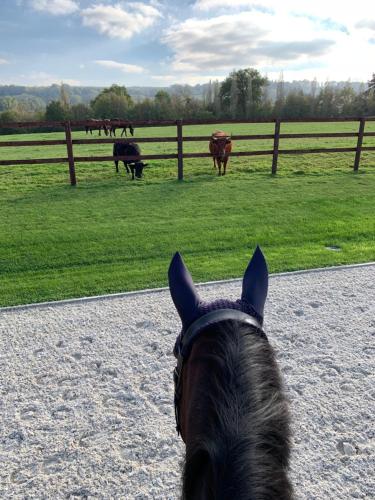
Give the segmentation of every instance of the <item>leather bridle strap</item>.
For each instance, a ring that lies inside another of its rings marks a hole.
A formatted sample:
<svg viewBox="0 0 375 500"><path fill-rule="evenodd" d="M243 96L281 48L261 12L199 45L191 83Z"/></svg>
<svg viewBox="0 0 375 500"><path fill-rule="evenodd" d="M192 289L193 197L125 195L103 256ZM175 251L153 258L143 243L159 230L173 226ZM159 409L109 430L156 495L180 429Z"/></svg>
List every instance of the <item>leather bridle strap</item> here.
<svg viewBox="0 0 375 500"><path fill-rule="evenodd" d="M239 310L226 308L228 309L221 309L212 311L202 316L192 323L182 336L180 342L179 354L184 358L188 356L193 342L201 331L211 325L226 320L233 320L250 325L259 333L264 334L261 323L255 318Z"/></svg>

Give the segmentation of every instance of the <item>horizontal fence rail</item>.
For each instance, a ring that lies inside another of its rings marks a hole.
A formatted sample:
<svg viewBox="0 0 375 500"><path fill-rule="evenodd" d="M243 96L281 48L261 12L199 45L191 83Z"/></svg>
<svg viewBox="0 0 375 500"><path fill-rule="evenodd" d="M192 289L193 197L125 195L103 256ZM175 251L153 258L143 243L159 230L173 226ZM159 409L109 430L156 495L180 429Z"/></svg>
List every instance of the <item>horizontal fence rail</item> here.
<svg viewBox="0 0 375 500"><path fill-rule="evenodd" d="M125 160L130 161L166 159L177 159L178 175L179 180L183 180L183 159L198 158L208 158L213 156L209 153L183 153L183 142L208 142L212 136L191 136L183 137L183 125L193 125L222 124L223 120L210 120L200 121L194 120L142 121L86 120L84 121L50 122L22 122L1 124L0 128L12 129L21 128L34 128L38 127L55 128L60 127L65 130L65 140L21 141L0 141L0 152L2 147L59 146L67 146L67 156L58 158L42 158L18 160L0 160L0 166L43 164L54 163L69 163L70 185L76 185L75 162L81 162ZM278 119L268 120L225 120L225 123L275 123L275 129L273 134L231 135L232 139L237 141L246 140L273 140L273 148L265 150L241 152L231 152L230 156L238 157L272 155L272 174L276 174L277 170L278 156L284 154L294 155L299 154L340 153L355 152L354 171L358 171L362 151L375 151L375 147L362 147L364 137L375 137L375 132L365 132L365 121L375 121L375 117L365 117L357 118L349 117L337 119L306 119L282 120ZM177 152L173 154L162 154L131 156L75 156L73 152L73 145L126 143L135 141L139 143L177 143ZM176 126L176 137L132 138L110 138L72 139L72 129L86 127L97 128L101 126L122 128L131 125L135 127ZM350 121L359 121L359 132L305 133L292 133L284 134L280 133L281 123L322 122L347 122ZM279 139L348 138L348 137L357 138L357 147L321 148L287 149L279 149Z"/></svg>

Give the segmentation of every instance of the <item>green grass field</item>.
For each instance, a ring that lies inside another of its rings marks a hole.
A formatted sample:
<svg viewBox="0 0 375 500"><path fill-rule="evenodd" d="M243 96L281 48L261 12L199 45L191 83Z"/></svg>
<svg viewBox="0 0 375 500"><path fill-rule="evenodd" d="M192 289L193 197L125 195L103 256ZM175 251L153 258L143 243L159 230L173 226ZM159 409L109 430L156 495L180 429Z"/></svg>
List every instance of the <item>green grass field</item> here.
<svg viewBox="0 0 375 500"><path fill-rule="evenodd" d="M280 156L277 177L270 176L272 156L231 158L227 177L216 177L210 158L184 160L184 182L177 182L176 160L152 160L143 180L132 182L123 170L117 175L111 162L76 163L77 187L70 187L67 164L0 166L0 306L11 305L132 290L166 285L167 266L175 250L181 251L197 282L241 276L256 243L261 244L272 272L375 260L375 151L362 154L359 173L353 174L354 153ZM184 135L209 135L214 128L222 128L234 134L273 133L273 124L184 126ZM66 157L66 147L0 148L1 159ZM313 123L307 124L282 124L281 133L344 131L357 132L358 123ZM280 148L335 147L356 147L356 138L344 139L302 139L281 141ZM111 144L74 146L75 156L111 155ZM174 143L142 144L143 154L175 153L177 147ZM236 151L272 149L272 141L244 141L233 144ZM136 129L136 137L177 135L174 127ZM28 140L64 138L62 133L0 136L0 140ZM184 144L184 152L207 152L207 143L198 142ZM366 125L366 131L375 131L375 121ZM375 145L375 138L367 138L363 145ZM73 132L73 138L85 138L84 132ZM328 250L327 246L339 246L341 251Z"/></svg>

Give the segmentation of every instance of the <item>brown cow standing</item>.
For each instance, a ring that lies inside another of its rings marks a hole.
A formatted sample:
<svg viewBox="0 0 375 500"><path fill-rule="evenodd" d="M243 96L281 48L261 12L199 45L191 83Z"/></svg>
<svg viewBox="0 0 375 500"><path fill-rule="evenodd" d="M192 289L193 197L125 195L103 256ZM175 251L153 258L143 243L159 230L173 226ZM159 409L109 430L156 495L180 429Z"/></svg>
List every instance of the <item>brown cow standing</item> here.
<svg viewBox="0 0 375 500"><path fill-rule="evenodd" d="M227 164L232 147L231 136L222 131L217 130L212 134L209 146L210 153L212 154L214 164L214 168L218 167L218 175L225 175L226 169ZM221 174L221 165L223 165L223 174Z"/></svg>

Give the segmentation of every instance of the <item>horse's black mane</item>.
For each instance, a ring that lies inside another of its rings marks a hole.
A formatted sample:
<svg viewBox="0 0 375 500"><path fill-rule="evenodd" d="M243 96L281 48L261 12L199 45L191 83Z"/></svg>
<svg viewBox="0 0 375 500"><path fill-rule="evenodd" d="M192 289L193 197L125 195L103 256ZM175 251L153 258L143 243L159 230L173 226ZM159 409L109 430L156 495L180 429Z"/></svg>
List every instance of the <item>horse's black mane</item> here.
<svg viewBox="0 0 375 500"><path fill-rule="evenodd" d="M272 349L267 340L256 335L250 326L239 324L235 321L229 320L207 328L202 334L206 352L203 356L207 365L207 379L201 382L195 393L194 404L196 409L194 426L201 431L194 441L187 447L184 467L182 500L288 500L292 498L292 489L287 476L289 457L289 416L286 398L283 394L281 378Z"/></svg>

